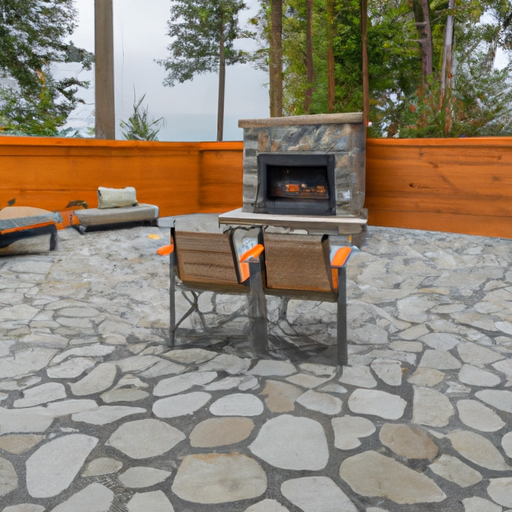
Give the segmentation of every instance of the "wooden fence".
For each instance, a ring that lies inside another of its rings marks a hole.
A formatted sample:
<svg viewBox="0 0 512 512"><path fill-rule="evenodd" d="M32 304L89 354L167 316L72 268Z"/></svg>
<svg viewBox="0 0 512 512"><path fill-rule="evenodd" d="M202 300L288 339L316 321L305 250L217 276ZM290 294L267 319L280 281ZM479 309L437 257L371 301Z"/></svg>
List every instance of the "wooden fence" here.
<svg viewBox="0 0 512 512"><path fill-rule="evenodd" d="M97 205L96 191L99 186L119 188L131 186L136 188L138 201L159 205L162 216L189 213L222 212L242 206L242 142L205 142L179 143L0 137L0 209L10 204L34 206L54 210L67 210L70 202L85 201L90 208ZM376 225L475 234L512 238L512 138L467 138L463 139L368 139L367 144L366 206L369 210L369 224Z"/></svg>

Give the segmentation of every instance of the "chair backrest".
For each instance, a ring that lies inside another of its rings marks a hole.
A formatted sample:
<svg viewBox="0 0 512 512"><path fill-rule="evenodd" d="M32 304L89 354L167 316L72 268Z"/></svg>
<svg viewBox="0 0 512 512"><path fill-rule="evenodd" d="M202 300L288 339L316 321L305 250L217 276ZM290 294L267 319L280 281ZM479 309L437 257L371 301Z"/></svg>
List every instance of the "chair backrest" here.
<svg viewBox="0 0 512 512"><path fill-rule="evenodd" d="M333 280L330 262L330 249L328 237L319 235L303 235L264 233L266 288L276 293L280 290L296 295L312 295L319 294L322 300L335 300L337 296L337 290ZM329 297L322 297L325 293Z"/></svg>

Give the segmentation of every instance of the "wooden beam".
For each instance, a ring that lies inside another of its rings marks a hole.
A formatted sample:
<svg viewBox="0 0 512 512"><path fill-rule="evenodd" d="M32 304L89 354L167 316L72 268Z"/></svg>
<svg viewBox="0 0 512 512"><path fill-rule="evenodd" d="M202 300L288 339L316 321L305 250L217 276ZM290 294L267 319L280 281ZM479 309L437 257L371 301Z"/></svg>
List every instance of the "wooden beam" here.
<svg viewBox="0 0 512 512"><path fill-rule="evenodd" d="M95 134L97 139L115 139L115 103L114 80L114 55L113 32L113 0L95 0Z"/></svg>

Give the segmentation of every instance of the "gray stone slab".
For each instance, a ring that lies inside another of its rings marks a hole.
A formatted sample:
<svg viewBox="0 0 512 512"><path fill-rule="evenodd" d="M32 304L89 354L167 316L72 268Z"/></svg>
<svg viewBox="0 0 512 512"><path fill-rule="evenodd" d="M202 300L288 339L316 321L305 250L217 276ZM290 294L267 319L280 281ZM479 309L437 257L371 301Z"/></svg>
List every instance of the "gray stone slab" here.
<svg viewBox="0 0 512 512"><path fill-rule="evenodd" d="M400 397L383 391L378 390L356 389L349 398L348 403L349 408L353 413L360 414L378 416L387 419L397 420L403 416L407 402Z"/></svg>
<svg viewBox="0 0 512 512"><path fill-rule="evenodd" d="M103 485L97 483L93 483L75 494L52 510L52 512L108 512L114 499L114 492Z"/></svg>

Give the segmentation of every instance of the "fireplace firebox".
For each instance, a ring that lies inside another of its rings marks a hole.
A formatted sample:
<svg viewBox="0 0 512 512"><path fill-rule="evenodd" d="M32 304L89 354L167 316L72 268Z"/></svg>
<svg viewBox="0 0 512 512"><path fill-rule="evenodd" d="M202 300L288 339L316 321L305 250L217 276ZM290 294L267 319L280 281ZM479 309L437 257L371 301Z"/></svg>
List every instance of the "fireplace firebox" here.
<svg viewBox="0 0 512 512"><path fill-rule="evenodd" d="M260 153L257 158L258 166L258 187L257 198L254 208L255 213L294 215L317 215L321 216L336 215L335 186L334 178L335 166L335 156L331 154L312 154Z"/></svg>

